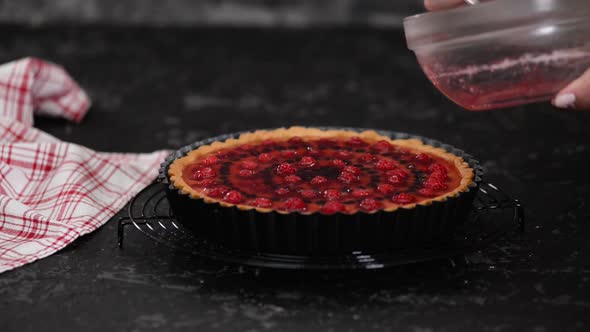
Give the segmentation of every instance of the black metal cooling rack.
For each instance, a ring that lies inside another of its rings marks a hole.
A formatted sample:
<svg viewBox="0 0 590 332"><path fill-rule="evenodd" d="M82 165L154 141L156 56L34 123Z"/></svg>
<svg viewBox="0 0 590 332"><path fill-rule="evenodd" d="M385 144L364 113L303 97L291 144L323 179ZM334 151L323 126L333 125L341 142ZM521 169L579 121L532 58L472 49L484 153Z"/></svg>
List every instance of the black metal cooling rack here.
<svg viewBox="0 0 590 332"><path fill-rule="evenodd" d="M177 222L166 198L166 185L154 182L137 195L128 205L127 216L120 219L118 227L118 244L121 249L124 244L126 226L132 226L137 230L160 243L181 252L224 262L260 268L315 270L345 270L378 269L439 259L451 259L462 258L466 254L482 249L502 237L523 234L525 225L523 207L519 201L512 198L493 184L482 183L473 204L471 213L463 228L458 231L454 239L444 244L438 244L430 247L412 248L386 253L372 253L356 251L345 255L316 257L316 256L281 255L230 249L205 241L189 231L184 230L181 224Z"/></svg>

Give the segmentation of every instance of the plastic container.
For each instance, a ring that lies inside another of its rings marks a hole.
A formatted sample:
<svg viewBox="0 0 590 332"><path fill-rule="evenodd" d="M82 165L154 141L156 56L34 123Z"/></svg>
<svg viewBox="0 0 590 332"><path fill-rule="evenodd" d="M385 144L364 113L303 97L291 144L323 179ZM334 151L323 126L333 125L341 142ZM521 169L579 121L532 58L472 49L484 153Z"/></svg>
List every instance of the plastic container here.
<svg viewBox="0 0 590 332"><path fill-rule="evenodd" d="M409 17L404 20L404 25L408 47L415 53L422 68L434 85L451 100L468 110L485 110L513 106L533 102L550 100L557 93L590 67L590 0L497 0L473 6L467 6L445 11L428 13Z"/></svg>

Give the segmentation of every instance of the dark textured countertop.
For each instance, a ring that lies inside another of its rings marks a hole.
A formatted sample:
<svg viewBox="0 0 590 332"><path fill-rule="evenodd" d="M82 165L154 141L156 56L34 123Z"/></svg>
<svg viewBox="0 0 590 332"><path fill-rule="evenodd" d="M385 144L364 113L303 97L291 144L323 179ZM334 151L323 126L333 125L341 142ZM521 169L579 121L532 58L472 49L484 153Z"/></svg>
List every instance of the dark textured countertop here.
<svg viewBox="0 0 590 332"><path fill-rule="evenodd" d="M37 119L37 126L63 139L101 150L138 152L180 146L207 136L239 130L300 124L368 127L409 132L445 141L477 156L487 169L486 178L522 200L526 207L528 228L525 240L508 239L470 257L470 265L455 268L443 262L426 263L379 273L321 276L264 272L257 275L234 267L202 261L168 249L129 229L125 250L116 246L116 218L94 233L84 237L56 255L0 275L0 324L2 331L98 331L183 330L293 331L308 330L329 331L403 330L416 331L521 331L588 330L590 322L590 171L590 113L559 113L546 104L481 113L462 111L433 89L405 47L401 31L371 31L362 29L301 31L209 29L17 28L4 26L0 31L0 62L31 55L62 63L87 90L95 102L90 113L79 126L55 119Z"/></svg>

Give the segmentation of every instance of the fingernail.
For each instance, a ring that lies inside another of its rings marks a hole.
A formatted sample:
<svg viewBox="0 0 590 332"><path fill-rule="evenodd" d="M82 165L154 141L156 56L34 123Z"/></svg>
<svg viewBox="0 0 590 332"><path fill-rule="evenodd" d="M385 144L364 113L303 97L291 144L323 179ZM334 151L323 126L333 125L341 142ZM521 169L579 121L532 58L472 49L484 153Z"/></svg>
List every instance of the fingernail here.
<svg viewBox="0 0 590 332"><path fill-rule="evenodd" d="M575 105L576 98L574 94L572 93L563 93L565 94L558 95L553 101L553 105L556 107L564 109L573 108Z"/></svg>

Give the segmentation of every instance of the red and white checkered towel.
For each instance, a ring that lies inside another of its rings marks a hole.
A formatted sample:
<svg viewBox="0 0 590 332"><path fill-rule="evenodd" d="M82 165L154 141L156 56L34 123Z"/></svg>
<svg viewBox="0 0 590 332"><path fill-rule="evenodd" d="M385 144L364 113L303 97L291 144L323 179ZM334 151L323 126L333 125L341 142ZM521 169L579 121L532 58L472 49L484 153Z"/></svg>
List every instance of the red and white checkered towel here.
<svg viewBox="0 0 590 332"><path fill-rule="evenodd" d="M99 153L75 144L63 142L33 127L33 113L59 116L77 122L83 118L90 104L89 99L82 89L59 66L33 58L26 58L0 66L0 273L47 256L63 248L81 235L91 232L106 222L125 205L127 201L135 195L156 177L158 165L165 156L165 151L143 154Z"/></svg>

